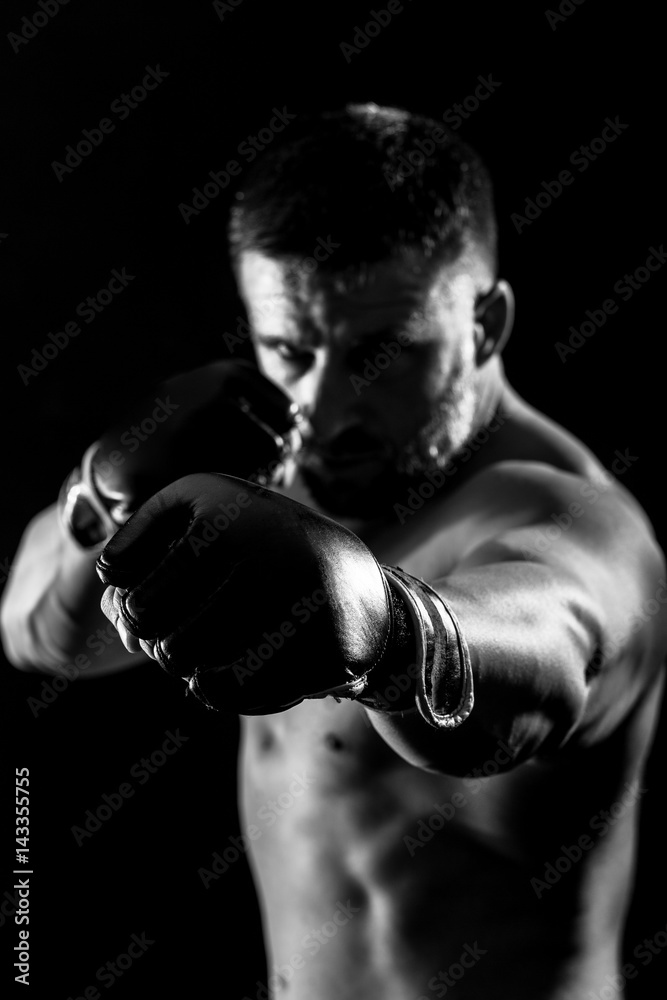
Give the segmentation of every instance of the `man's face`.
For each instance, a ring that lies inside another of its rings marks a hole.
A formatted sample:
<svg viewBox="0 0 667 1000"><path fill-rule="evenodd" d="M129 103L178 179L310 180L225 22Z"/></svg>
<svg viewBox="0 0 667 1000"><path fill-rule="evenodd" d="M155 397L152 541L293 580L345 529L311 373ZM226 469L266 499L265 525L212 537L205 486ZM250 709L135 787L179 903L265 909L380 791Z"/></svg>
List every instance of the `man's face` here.
<svg viewBox="0 0 667 1000"><path fill-rule="evenodd" d="M372 518L394 504L407 480L423 478L427 472L443 468L472 433L477 405L477 368L475 360L474 319L475 293L471 277L445 265L435 271L415 256L400 262L391 260L360 269L352 278L319 271L304 275L287 262L248 252L240 260L239 285L248 311L258 363L262 371L297 403L306 419L303 450L297 458L301 473L315 500L333 514Z"/></svg>

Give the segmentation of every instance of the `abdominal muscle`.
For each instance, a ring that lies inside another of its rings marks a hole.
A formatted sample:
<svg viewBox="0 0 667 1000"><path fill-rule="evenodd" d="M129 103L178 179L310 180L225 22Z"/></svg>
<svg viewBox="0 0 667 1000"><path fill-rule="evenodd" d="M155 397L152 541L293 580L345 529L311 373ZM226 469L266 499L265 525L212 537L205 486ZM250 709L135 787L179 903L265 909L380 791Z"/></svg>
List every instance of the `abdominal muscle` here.
<svg viewBox="0 0 667 1000"><path fill-rule="evenodd" d="M282 714L244 719L240 763L242 828L251 843L249 855L265 928L269 985L283 1000L407 1000L444 996L456 986L456 999L584 998L586 989L600 988L615 970L616 949L628 895L635 814L634 805L599 837L589 824L603 803L616 801L612 787L589 794L595 777L579 764L557 768L544 764L525 764L504 775L458 778L422 771L403 761L376 735L360 705L327 699L306 702ZM561 844L569 848L585 832L598 839L552 886L543 880L547 861L567 867Z"/></svg>

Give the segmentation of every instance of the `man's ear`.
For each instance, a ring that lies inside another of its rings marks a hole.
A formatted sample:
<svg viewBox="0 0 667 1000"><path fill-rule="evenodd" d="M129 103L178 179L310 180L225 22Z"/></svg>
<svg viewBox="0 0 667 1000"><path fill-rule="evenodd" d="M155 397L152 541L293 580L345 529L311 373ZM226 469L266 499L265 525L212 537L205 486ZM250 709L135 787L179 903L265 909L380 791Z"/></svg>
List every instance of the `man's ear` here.
<svg viewBox="0 0 667 1000"><path fill-rule="evenodd" d="M515 310L514 295L510 285L505 280L499 280L490 292L479 298L475 306L474 325L477 364L481 367L493 354L500 354L504 348L512 330Z"/></svg>

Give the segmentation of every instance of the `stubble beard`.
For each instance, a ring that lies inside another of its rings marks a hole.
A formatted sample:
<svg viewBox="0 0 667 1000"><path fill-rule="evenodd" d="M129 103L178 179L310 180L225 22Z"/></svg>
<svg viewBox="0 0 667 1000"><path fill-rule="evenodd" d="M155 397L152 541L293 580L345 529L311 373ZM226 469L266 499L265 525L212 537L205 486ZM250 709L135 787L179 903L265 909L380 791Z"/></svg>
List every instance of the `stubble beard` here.
<svg viewBox="0 0 667 1000"><path fill-rule="evenodd" d="M322 509L334 515L367 519L381 518L393 511L393 507L411 486L428 479L429 475L446 469L457 454L477 430L476 422L479 400L479 392L472 375L472 366L461 359L440 398L434 405L428 418L406 442L398 446L387 443L388 460L382 471L367 482L331 478L323 479L306 466L301 469L303 479L313 498Z"/></svg>

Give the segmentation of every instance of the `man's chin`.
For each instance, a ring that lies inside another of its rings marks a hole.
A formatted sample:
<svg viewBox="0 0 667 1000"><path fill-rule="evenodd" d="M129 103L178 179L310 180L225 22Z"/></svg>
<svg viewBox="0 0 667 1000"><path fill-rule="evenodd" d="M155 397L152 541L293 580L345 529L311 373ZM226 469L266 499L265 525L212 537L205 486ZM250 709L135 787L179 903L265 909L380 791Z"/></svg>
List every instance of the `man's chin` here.
<svg viewBox="0 0 667 1000"><path fill-rule="evenodd" d="M370 478L336 475L324 476L304 467L300 470L304 482L314 500L322 510L335 516L372 520L383 517L387 513L392 511L393 506L401 495L401 486L406 480L394 471L385 471Z"/></svg>

